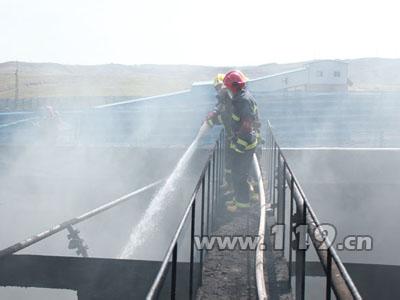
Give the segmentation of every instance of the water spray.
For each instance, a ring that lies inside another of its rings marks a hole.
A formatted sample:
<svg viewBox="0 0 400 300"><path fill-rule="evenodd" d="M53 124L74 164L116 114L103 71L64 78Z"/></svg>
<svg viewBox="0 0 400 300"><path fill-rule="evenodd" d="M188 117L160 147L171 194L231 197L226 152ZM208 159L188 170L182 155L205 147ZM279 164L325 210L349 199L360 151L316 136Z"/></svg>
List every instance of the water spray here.
<svg viewBox="0 0 400 300"><path fill-rule="evenodd" d="M134 257L135 249L139 248L149 236L159 228L160 224L159 214L169 205L168 196L176 190L179 180L187 167L190 159L193 155L200 139L209 131L210 127L205 123L203 123L196 137L192 143L181 158L166 182L151 201L142 218L137 226L133 228L128 242L122 251L120 258L125 259Z"/></svg>

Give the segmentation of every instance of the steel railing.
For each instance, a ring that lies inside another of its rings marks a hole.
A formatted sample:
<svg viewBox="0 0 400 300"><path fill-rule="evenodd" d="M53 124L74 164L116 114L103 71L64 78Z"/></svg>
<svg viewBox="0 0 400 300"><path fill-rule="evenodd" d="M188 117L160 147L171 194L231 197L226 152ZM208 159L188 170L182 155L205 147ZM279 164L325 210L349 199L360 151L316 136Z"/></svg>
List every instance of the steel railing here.
<svg viewBox="0 0 400 300"><path fill-rule="evenodd" d="M281 239L282 243L279 247L283 252L288 254L289 280L290 287L292 287L291 276L295 276L295 299L305 299L306 281L306 251L309 245L306 241L311 240L311 244L315 250L326 276L326 286L325 293L326 299L331 299L331 289L338 299L362 299L357 289L347 271L328 238L307 198L293 172L289 166L284 154L278 144L271 127L270 123L268 123L267 134L266 162L269 167L267 175L269 198L277 224L282 225L286 225L281 232ZM287 201L290 206L288 215L286 211ZM295 258L292 256L295 251ZM288 232L288 237L284 236Z"/></svg>
<svg viewBox="0 0 400 300"><path fill-rule="evenodd" d="M178 240L185 234L184 229L186 221L190 221L190 234L189 245L190 249L189 272L188 276L189 280L189 288L187 296L184 296L185 299L192 299L195 295L195 278L194 269L195 257L194 248L195 228L197 224L196 207L197 201L201 201L200 224L200 238L210 235L214 228L214 222L217 204L217 199L219 199L221 182L223 178L224 160L224 149L225 145L224 138L224 132L222 129L203 169L200 177L197 182L187 207L174 235L162 262L161 266L147 295L146 299L156 299L160 297L161 291L165 286L168 273L171 269L171 279L169 283L169 295L171 299L175 299L177 292L177 281L178 251L179 247ZM197 280L197 286L202 285L202 276L203 262L205 255L203 248L199 250L199 264Z"/></svg>
<svg viewBox="0 0 400 300"><path fill-rule="evenodd" d="M132 192L112 201L105 204L81 215L54 226L47 230L38 234L32 236L26 239L1 250L0 251L0 257L13 254L17 252L41 241L61 231L66 230L69 232L69 238L80 239L76 234L80 232L73 229L72 226L82 222L95 216L110 209L123 203L129 200L133 197L151 189L161 184L165 180L160 180L153 183ZM78 251L82 251L83 256L87 256L86 251L83 246L82 249L78 249Z"/></svg>

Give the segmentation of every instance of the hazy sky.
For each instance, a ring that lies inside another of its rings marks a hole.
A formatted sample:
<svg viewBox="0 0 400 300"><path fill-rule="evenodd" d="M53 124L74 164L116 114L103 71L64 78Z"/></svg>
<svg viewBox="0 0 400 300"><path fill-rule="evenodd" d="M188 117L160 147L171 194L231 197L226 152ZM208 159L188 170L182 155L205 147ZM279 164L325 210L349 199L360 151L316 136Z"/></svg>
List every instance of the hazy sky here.
<svg viewBox="0 0 400 300"><path fill-rule="evenodd" d="M112 63L131 64L152 63L175 64L236 65L251 65L275 62L291 62L314 59L331 58L382 57L400 57L400 10L396 1L379 0L337 0L333 1L315 0L197 0L57 0L0 0L0 62L15 60L38 62L53 62L73 64L95 64Z"/></svg>

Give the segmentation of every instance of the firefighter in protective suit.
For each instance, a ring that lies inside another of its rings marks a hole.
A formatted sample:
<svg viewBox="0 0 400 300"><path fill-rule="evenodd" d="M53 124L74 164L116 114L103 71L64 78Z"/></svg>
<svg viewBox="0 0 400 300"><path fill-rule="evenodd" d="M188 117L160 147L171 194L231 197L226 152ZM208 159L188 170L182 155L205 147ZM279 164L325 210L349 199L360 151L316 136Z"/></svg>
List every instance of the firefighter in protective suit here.
<svg viewBox="0 0 400 300"><path fill-rule="evenodd" d="M237 210L250 207L250 186L248 182L253 156L259 141L259 131L260 125L257 105L255 99L247 89L246 84L247 78L239 71L230 71L225 75L223 83L226 88L232 103L231 125L232 129L232 135L230 141L230 152L232 172L232 178L234 190L234 197L232 201L226 201L227 209L232 212Z"/></svg>
<svg viewBox="0 0 400 300"><path fill-rule="evenodd" d="M214 87L217 92L216 99L217 97L217 103L212 112L209 113L206 121L209 126L212 127L215 125L223 125L225 130L225 175L224 177L225 181L222 187L228 195L233 188L231 173L232 173L231 168L230 155L231 151L229 151L230 142L232 135L231 121L232 117L232 104L227 89L223 86L224 74L218 74L214 80Z"/></svg>

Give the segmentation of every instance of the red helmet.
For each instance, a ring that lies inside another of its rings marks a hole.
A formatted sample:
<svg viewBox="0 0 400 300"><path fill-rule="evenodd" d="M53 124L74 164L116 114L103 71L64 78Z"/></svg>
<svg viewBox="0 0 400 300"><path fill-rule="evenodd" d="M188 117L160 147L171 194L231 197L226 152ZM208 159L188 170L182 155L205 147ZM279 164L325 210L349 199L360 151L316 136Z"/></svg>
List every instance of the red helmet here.
<svg viewBox="0 0 400 300"><path fill-rule="evenodd" d="M244 88L247 80L247 78L239 71L234 70L227 73L224 78L223 82L226 87L230 90L235 93Z"/></svg>

